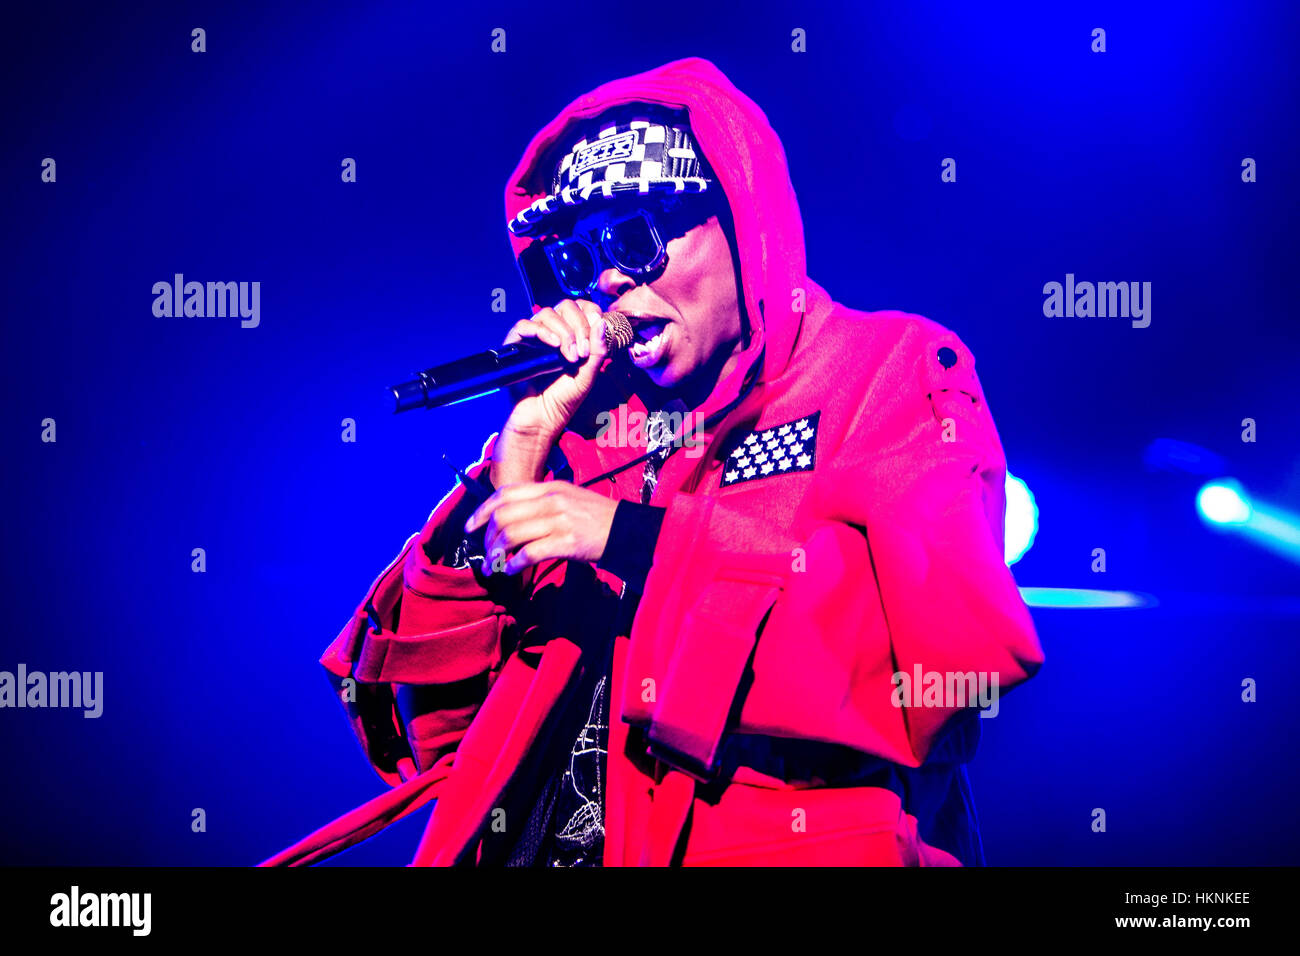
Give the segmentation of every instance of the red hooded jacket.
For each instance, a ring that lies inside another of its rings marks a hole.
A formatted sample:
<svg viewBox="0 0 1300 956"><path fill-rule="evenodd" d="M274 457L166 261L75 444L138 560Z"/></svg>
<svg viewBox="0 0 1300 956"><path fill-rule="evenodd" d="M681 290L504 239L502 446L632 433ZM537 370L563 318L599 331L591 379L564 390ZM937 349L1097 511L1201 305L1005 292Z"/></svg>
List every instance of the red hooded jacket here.
<svg viewBox="0 0 1300 956"><path fill-rule="evenodd" d="M508 219L545 193L556 150L567 148L574 128L618 104L640 101L683 110L730 204L750 337L740 363L697 410L703 416L740 400L704 437L703 455L672 454L663 465L652 504L667 508L639 607L614 644L604 846L604 864L959 864L959 857L924 840L940 805L968 816L963 763L973 755L978 719L960 706L896 707L894 673L996 674L1002 692L1032 676L1044 660L1039 640L1003 555L1005 457L968 350L956 335L927 318L899 312L858 312L837 303L806 275L803 228L781 144L761 110L708 61L691 58L603 85L567 106L530 144L508 184ZM265 862L274 865L314 863L437 798L415 864L473 863L482 859L483 835L499 825L520 769L583 668L593 666L590 634L619 620L622 581L596 563L545 562L514 577L513 600L472 572L430 558L454 514L465 515L464 488L455 487L379 578L322 659L368 758L390 790ZM714 768L728 739L827 746L860 755L866 765L891 768L902 786L826 784L825 775L731 767L719 785ZM644 447L613 447L571 428L558 443L577 484L641 455ZM791 430L809 436L807 468L763 471L756 454L746 477L737 456ZM639 501L641 470L633 467L593 487L618 500ZM470 475L485 473L495 434ZM634 392L622 412L646 410ZM511 237L516 254L531 240Z"/></svg>

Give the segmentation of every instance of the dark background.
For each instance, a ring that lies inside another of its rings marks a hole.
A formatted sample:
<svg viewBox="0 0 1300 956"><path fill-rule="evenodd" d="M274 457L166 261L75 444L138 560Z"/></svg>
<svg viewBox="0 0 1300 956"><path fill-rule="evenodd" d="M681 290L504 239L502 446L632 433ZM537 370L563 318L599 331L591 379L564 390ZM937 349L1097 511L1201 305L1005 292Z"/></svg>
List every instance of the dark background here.
<svg viewBox="0 0 1300 956"><path fill-rule="evenodd" d="M380 791L316 662L369 587L450 486L440 453L467 464L505 415L501 398L395 417L383 387L431 364L494 345L529 308L505 240L504 183L531 135L572 98L605 81L691 54L710 58L762 107L783 139L806 224L810 275L847 306L919 312L955 330L972 349L1012 468L1036 493L1042 528L1015 573L1020 585L1142 590L1161 602L1151 609L1035 609L1048 664L989 721L972 776L991 864L1300 863L1294 760L1299 567L1196 518L1197 477L1149 470L1143 452L1158 437L1204 445L1260 500L1300 512L1294 276L1297 17L1292 4L1053 4L1049 7L927 4L568 4L161 4L115 9L49 3L5 12L3 162L4 605L0 669L105 671L105 715L89 721L73 710L0 710L0 863L249 865ZM197 281L261 281L261 320L154 318L152 285L179 272ZM1151 323L1043 317L1043 284L1078 279L1153 283ZM333 863L406 863L413 852L427 809ZM340 182L341 158L357 159L358 183ZM942 158L957 159L958 182L940 183ZM1258 703L1240 701L1243 678L1259 680ZM207 53L191 53L191 28L207 30ZM193 547L207 549L207 573L190 572ZM1107 30L1107 53L1090 52L1092 28ZM1258 161L1258 183L1240 181L1245 156ZM57 159L57 183L40 182L44 157ZM493 28L507 29L507 52L490 52ZM57 444L40 442L44 418L57 420ZM793 28L807 30L807 53L791 52ZM193 808L207 811L207 832L190 832ZM1258 442L1240 441L1245 417L1257 420ZM356 419L358 441L341 442L342 419ZM1089 570L1096 547L1107 550L1106 574ZM1107 810L1107 833L1089 828L1096 807ZM507 314L491 311L496 288L507 290Z"/></svg>

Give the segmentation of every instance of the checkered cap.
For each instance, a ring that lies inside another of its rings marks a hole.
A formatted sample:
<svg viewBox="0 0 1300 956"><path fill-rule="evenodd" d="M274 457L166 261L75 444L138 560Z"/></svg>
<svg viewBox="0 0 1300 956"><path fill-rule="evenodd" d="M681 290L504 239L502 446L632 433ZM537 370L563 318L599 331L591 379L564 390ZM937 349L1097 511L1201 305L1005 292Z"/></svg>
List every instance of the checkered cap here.
<svg viewBox="0 0 1300 956"><path fill-rule="evenodd" d="M550 192L519 213L507 226L515 236L530 236L541 232L558 214L596 198L610 199L617 195L649 192L699 193L718 186L687 127L638 116L604 124L595 136L588 135L577 141L562 158L551 179Z"/></svg>

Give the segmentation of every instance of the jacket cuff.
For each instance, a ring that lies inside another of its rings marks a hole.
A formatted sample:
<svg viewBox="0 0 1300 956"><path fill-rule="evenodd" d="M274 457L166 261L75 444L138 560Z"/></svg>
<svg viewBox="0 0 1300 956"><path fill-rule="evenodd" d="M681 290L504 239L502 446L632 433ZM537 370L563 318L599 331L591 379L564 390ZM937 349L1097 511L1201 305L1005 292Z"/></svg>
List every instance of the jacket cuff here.
<svg viewBox="0 0 1300 956"><path fill-rule="evenodd" d="M604 554L597 564L626 582L629 588L639 593L643 592L646 578L653 563L654 555L667 509L623 500L616 507Z"/></svg>

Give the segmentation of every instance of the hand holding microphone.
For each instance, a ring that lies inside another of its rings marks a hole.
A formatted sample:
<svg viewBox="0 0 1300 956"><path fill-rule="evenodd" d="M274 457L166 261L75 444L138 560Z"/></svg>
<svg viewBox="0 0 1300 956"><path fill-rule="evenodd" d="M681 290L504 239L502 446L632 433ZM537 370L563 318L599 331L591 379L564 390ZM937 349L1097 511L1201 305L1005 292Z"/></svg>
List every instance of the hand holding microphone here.
<svg viewBox="0 0 1300 956"><path fill-rule="evenodd" d="M495 442L489 474L495 493L482 503L464 529L469 533L484 526L492 563L512 573L546 558L599 559L605 548L617 502L589 489L562 482L541 483L551 449L591 391L604 360L612 350L629 347L635 337L630 320L619 312L603 312L591 301L567 299L513 325L500 348L421 371L416 379L390 388L397 402L396 412L451 404L561 371L545 388L525 384Z"/></svg>
<svg viewBox="0 0 1300 956"><path fill-rule="evenodd" d="M516 391L515 406L497 442L500 454L536 462L539 467L590 390L609 351L628 347L635 338L630 320L620 312L602 312L592 301L567 299L513 325L501 347L424 370L415 379L389 388L396 401L396 412L450 405L561 371L544 390L527 386ZM510 468L512 478L531 480L529 468Z"/></svg>
<svg viewBox="0 0 1300 956"><path fill-rule="evenodd" d="M517 322L503 342L507 346L532 338L556 350L578 368L539 390L529 386L514 407L495 444L489 475L497 492L477 509L464 526L467 533L485 527L486 567L510 574L549 558L599 561L607 544L617 502L591 490L563 482L541 483L550 450L590 391L610 348L628 344L632 337L630 322L619 313L603 313L595 304L585 300L563 300L554 309L544 308L531 318Z"/></svg>
<svg viewBox="0 0 1300 956"><path fill-rule="evenodd" d="M604 313L591 301L565 299L552 308L543 308L535 315L514 324L502 344L508 346L530 339L558 350L576 369L558 377L543 390L535 390L516 405L506 425L515 431L559 437L593 386L603 361L620 340L609 329L611 322L626 321L619 313Z"/></svg>
<svg viewBox="0 0 1300 956"><path fill-rule="evenodd" d="M632 345L634 334L628 317L616 312L601 313L594 303L583 300L564 300L553 309L543 309L534 317L516 324L503 346L417 372L415 379L388 387L396 401L395 413L421 408L432 408L459 403L540 376L559 371L569 372L571 364L584 365L589 353L580 355L578 342L585 340L590 343L590 326L597 317L604 320L603 343L608 351ZM548 329L552 335L541 334Z"/></svg>
<svg viewBox="0 0 1300 956"><path fill-rule="evenodd" d="M601 366L611 348L621 341L617 327L611 332L610 325L621 322L627 326L626 340L631 338L630 326L620 313L604 313L591 301L565 299L553 308L543 308L531 318L521 320L513 326L503 342L506 347L527 340L534 340L557 350L569 363L578 365L577 370L558 377L542 390L526 386L524 396L516 403L496 442L490 476L493 485L498 488L510 483L539 481L545 472L545 463L552 447L592 388Z"/></svg>

